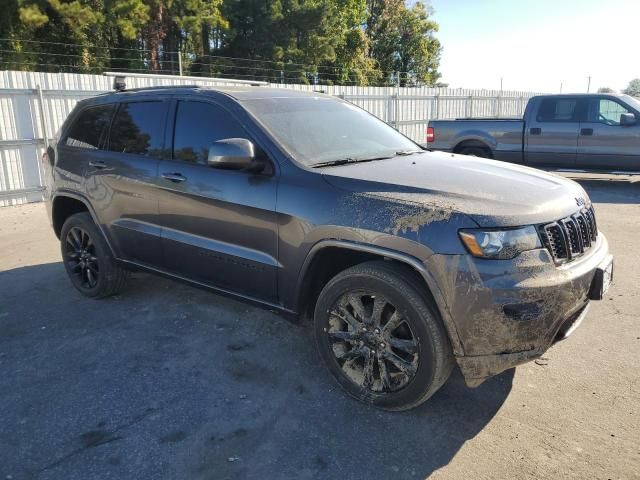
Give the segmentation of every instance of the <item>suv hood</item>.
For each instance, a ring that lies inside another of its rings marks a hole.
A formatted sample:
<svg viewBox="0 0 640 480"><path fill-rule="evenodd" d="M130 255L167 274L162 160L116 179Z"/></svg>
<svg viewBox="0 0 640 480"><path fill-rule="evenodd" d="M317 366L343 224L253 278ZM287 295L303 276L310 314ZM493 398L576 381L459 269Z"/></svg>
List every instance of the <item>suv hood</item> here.
<svg viewBox="0 0 640 480"><path fill-rule="evenodd" d="M590 204L588 196L581 186L572 180L531 168L503 162L441 152L427 152L377 161L350 164L324 168L320 171L332 186L354 192L443 208L469 215L482 227L517 226L549 222L563 218L576 212L582 204Z"/></svg>

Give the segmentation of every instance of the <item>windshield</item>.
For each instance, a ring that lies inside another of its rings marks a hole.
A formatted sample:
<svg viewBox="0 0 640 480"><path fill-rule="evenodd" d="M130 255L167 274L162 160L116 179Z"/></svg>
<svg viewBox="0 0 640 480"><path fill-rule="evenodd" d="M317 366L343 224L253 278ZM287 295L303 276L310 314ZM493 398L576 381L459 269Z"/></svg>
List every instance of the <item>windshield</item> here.
<svg viewBox="0 0 640 480"><path fill-rule="evenodd" d="M624 100L631 106L638 111L640 111L640 101L637 99L631 96L627 95L623 95Z"/></svg>
<svg viewBox="0 0 640 480"><path fill-rule="evenodd" d="M353 105L327 97L303 97L293 98L255 99L242 102L249 112L253 114L287 150L296 160L308 166L345 159L354 161L393 156L398 152L415 151L421 148L382 121Z"/></svg>

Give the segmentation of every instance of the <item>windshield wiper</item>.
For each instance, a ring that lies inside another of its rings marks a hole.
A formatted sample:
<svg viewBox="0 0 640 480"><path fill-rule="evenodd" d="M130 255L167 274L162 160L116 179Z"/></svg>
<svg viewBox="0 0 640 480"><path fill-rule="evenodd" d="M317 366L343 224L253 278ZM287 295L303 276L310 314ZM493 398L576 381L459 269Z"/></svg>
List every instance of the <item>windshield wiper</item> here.
<svg viewBox="0 0 640 480"><path fill-rule="evenodd" d="M424 153L424 150L405 150L401 151L398 151L394 153L398 156L406 156L415 154L420 153Z"/></svg>
<svg viewBox="0 0 640 480"><path fill-rule="evenodd" d="M358 163L369 162L377 160L381 160L393 158L393 154L392 156L382 156L366 158L358 159L349 157L335 160L317 163L311 166L314 168L319 168L333 166L337 166L354 163Z"/></svg>
<svg viewBox="0 0 640 480"><path fill-rule="evenodd" d="M382 160L394 158L396 156L405 156L412 155L418 153L424 153L424 150L403 150L401 151L397 151L392 154L365 158L359 158L348 157L340 159L322 162L312 165L312 168L319 168L333 166L337 166L354 163L358 163L369 162L378 160Z"/></svg>
<svg viewBox="0 0 640 480"><path fill-rule="evenodd" d="M319 168L331 166L338 166L356 162L358 161L352 158L342 158L344 159L339 159L335 160L322 162L312 165L312 168Z"/></svg>

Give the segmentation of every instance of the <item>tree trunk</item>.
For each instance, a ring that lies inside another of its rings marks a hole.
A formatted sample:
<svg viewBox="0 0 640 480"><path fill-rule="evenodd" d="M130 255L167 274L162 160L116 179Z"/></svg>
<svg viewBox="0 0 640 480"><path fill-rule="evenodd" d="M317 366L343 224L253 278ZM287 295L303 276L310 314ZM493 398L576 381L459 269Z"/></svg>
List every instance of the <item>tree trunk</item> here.
<svg viewBox="0 0 640 480"><path fill-rule="evenodd" d="M164 15L165 11L163 3L160 1L152 3L151 12L149 23L145 29L145 37L147 49L149 50L149 69L153 72L157 72L161 70L160 61L160 47L166 35L166 23L164 20Z"/></svg>

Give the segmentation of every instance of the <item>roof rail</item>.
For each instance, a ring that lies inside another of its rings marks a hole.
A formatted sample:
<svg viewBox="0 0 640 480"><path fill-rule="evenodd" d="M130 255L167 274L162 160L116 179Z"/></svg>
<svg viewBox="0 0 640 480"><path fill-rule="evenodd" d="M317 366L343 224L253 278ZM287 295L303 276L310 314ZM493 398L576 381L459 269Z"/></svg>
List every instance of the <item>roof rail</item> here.
<svg viewBox="0 0 640 480"><path fill-rule="evenodd" d="M117 91L124 91L126 88L126 77L137 78L162 79L196 81L207 82L230 83L257 86L268 85L268 82L261 81L243 80L229 79L210 77L181 76L175 75L147 74L138 73L116 72L104 72L104 75L110 77L114 77L113 89Z"/></svg>

